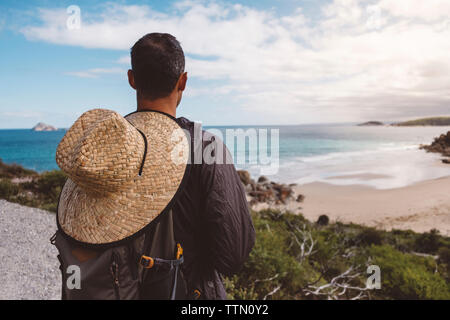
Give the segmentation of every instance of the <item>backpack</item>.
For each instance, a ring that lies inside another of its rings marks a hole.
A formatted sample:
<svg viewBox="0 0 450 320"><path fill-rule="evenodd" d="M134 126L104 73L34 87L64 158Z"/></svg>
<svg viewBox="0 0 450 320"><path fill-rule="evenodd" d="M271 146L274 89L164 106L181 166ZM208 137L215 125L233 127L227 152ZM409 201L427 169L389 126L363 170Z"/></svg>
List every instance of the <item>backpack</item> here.
<svg viewBox="0 0 450 320"><path fill-rule="evenodd" d="M50 240L57 248L62 278L62 300L110 300L115 299L119 300L136 299L170 300L187 298L187 287L182 275L181 268L184 259L181 245L176 243L174 236L172 210L165 212L147 228L145 232L119 245L99 249L82 246L75 242L62 231L58 230Z"/></svg>

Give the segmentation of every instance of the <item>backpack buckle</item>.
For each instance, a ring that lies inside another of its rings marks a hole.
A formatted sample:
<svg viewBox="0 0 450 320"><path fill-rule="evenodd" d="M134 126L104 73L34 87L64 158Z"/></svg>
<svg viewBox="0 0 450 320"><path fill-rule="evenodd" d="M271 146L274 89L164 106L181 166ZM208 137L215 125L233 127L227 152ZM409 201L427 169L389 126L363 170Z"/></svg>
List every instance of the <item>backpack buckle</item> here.
<svg viewBox="0 0 450 320"><path fill-rule="evenodd" d="M148 269L152 268L154 265L154 259L150 257L143 255L142 255L140 260L140 264L144 267L142 268Z"/></svg>
<svg viewBox="0 0 450 320"><path fill-rule="evenodd" d="M177 243L177 251L176 258L178 261L181 257L182 255L183 257L183 249L179 243Z"/></svg>

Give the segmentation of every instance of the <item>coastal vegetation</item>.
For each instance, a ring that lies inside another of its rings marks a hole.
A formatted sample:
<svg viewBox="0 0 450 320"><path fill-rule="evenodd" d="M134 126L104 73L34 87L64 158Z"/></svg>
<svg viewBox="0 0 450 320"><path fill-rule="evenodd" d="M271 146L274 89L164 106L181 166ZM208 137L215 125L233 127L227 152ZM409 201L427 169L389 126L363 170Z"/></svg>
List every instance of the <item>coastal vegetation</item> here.
<svg viewBox="0 0 450 320"><path fill-rule="evenodd" d="M226 288L230 299L450 299L450 238L442 235L436 230L421 234L408 230L397 230L385 231L354 224L347 224L332 221L325 215L319 217L316 222L309 221L299 214L270 209L251 213L256 231L256 241L255 246L243 268L237 275L225 279ZM18 165L7 165L0 161L0 198L27 206L40 208L55 212L59 194L67 176L57 170L41 173L26 169ZM264 178L254 181L242 171L241 178L252 202L268 201L272 203L291 201L303 201L303 197L293 195L289 186L275 184ZM379 266L381 289L367 289L367 283L369 266Z"/></svg>
<svg viewBox="0 0 450 320"><path fill-rule="evenodd" d="M27 169L15 164L10 165L3 163L0 159L0 198L27 206L39 208L50 211L56 212L58 196L66 180L65 174L59 170L48 171L40 174L32 170Z"/></svg>
<svg viewBox="0 0 450 320"><path fill-rule="evenodd" d="M334 223L326 225L310 222L301 215L271 210L252 213L257 236L255 247L243 269L240 273L226 280L227 291L230 299L450 299L450 238L442 236L435 230L423 234L400 230L384 231L353 224ZM368 266L378 266L380 270L380 289L367 289L366 282L370 274Z"/></svg>
<svg viewBox="0 0 450 320"><path fill-rule="evenodd" d="M393 124L395 126L450 126L450 117L430 117L428 118L424 118L401 122Z"/></svg>

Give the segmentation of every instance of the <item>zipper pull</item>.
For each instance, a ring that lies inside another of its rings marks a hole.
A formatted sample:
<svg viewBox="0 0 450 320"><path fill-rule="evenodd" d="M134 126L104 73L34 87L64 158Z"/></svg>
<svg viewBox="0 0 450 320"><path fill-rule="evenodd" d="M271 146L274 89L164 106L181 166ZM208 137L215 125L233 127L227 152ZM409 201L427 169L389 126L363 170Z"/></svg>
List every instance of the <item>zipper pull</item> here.
<svg viewBox="0 0 450 320"><path fill-rule="evenodd" d="M113 254L111 268L111 272L113 279L114 284L118 286L119 284L119 266L116 261L116 258Z"/></svg>
<svg viewBox="0 0 450 320"><path fill-rule="evenodd" d="M114 282L117 286L119 285L119 281L118 266L116 262L114 260L113 265L113 272Z"/></svg>

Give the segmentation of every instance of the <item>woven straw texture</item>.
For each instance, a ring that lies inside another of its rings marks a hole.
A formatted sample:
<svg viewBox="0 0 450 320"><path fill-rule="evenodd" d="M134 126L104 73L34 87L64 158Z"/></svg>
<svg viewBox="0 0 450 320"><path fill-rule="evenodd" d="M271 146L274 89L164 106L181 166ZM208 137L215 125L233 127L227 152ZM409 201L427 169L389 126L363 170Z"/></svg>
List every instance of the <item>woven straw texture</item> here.
<svg viewBox="0 0 450 320"><path fill-rule="evenodd" d="M58 222L65 233L78 241L91 244L105 244L122 240L138 232L156 218L166 207L174 196L179 187L184 175L189 156L189 145L187 137L184 132L174 120L163 114L155 112L140 112L132 114L125 119L114 111L102 109L94 109L83 114L68 131L58 146L56 158L58 165L69 177L62 191L58 209ZM145 152L145 142L137 127L147 138L148 146L142 174L138 176Z"/></svg>

